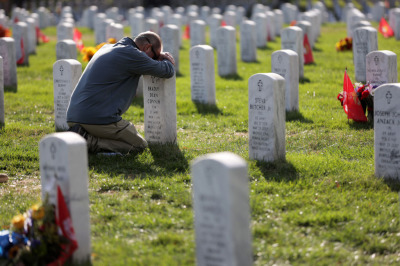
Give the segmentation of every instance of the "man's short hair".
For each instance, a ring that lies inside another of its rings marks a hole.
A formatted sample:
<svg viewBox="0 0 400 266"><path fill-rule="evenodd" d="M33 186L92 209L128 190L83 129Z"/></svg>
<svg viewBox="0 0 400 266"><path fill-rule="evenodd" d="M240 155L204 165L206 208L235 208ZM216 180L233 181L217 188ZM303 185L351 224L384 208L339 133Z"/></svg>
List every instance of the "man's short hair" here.
<svg viewBox="0 0 400 266"><path fill-rule="evenodd" d="M141 45L143 45L149 43L153 45L154 50L156 50L160 49L162 45L162 41L158 34L155 33L150 31L140 33L138 36L136 36L134 40L136 44Z"/></svg>

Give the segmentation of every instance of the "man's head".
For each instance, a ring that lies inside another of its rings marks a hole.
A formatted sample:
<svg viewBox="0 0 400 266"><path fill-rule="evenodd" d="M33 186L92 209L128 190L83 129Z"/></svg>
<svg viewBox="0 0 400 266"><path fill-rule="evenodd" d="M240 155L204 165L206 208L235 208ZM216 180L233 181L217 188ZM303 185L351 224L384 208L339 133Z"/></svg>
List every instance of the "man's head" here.
<svg viewBox="0 0 400 266"><path fill-rule="evenodd" d="M150 31L146 31L139 34L134 40L134 41L140 50L146 53L146 55L155 60L157 60L162 50L162 42L160 37L155 33Z"/></svg>

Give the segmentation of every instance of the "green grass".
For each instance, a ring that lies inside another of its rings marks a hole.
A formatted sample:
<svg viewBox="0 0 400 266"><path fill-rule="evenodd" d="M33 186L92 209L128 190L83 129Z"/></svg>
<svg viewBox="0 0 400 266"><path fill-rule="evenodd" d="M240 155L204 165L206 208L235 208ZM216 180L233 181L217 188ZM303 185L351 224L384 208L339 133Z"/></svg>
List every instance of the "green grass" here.
<svg viewBox="0 0 400 266"><path fill-rule="evenodd" d="M286 160L269 163L248 160L248 78L255 73L271 72L271 53L280 49L280 39L269 43L266 49L258 49L258 63L244 63L238 60L238 75L233 78L221 78L216 74L216 107L193 104L190 97L189 41L185 41L180 53L180 74L176 79L178 147L169 147L153 145L139 156L113 157L89 156L89 187L93 264L99 265L195 265L195 253L190 162L197 157L212 152L232 151L248 161L253 244L254 265L287 264L325 265L340 264L397 264L400 258L399 184L388 183L374 176L374 133L371 124L358 124L348 120L336 96L341 91L345 66L354 83L354 70L351 52L336 53L334 44L346 35L345 24L340 24L324 25L314 51L315 64L304 66L305 79L299 87L300 111L286 114ZM24 211L40 199L40 183L38 143L46 134L54 133L52 65L55 61L56 28L47 28L44 32L51 37L51 42L38 46L36 55L30 55L30 67L18 67L18 92L5 91L5 127L0 130L0 171L9 174L10 182L0 185L0 229L8 228L11 217ZM134 123L143 135L144 114L142 99L135 99L124 118ZM400 55L399 42L378 35L379 50L390 50ZM81 28L86 46L94 44L93 32Z"/></svg>

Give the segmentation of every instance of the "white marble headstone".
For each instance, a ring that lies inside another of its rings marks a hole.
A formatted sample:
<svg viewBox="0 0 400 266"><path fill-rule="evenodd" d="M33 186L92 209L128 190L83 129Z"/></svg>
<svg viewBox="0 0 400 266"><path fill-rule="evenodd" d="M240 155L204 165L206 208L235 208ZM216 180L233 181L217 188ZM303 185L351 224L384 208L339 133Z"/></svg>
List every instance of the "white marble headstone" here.
<svg viewBox="0 0 400 266"><path fill-rule="evenodd" d="M191 85L191 95L192 101L207 104L216 104L216 94L214 67L214 50L211 46L205 45L199 45L191 48L190 51L190 63Z"/></svg>
<svg viewBox="0 0 400 266"><path fill-rule="evenodd" d="M272 53L271 58L271 72L281 75L285 80L285 93L286 111L299 111L299 70L297 66L299 59L297 53L291 50L279 50Z"/></svg>
<svg viewBox="0 0 400 266"><path fill-rule="evenodd" d="M112 24L107 26L106 29L106 37L107 41L112 38L118 41L124 37L124 28L122 24L118 23L112 23Z"/></svg>
<svg viewBox="0 0 400 266"><path fill-rule="evenodd" d="M59 41L67 39L73 39L73 31L74 27L73 24L65 22L61 23L57 26L57 41Z"/></svg>
<svg viewBox="0 0 400 266"><path fill-rule="evenodd" d="M277 36L280 36L281 28L282 30L284 22L283 15L283 14L281 10L280 9L276 9L274 10L275 16L275 31Z"/></svg>
<svg viewBox="0 0 400 266"><path fill-rule="evenodd" d="M106 24L106 15L103 13L99 13L95 15L95 19L94 30L95 34L96 44L99 44L103 42L106 42L106 26L109 24Z"/></svg>
<svg viewBox="0 0 400 266"><path fill-rule="evenodd" d="M28 34L28 25L24 22L19 22L13 25L13 32L12 34L15 41L16 47L15 45L16 51L16 58L17 62L22 59L20 65L25 65L25 66L29 65L29 55Z"/></svg>
<svg viewBox="0 0 400 266"><path fill-rule="evenodd" d="M222 26L217 31L217 36L218 40L217 44L218 72L219 76L233 75L237 73L236 50L236 31L234 27L230 26Z"/></svg>
<svg viewBox="0 0 400 266"><path fill-rule="evenodd" d="M176 77L174 77L167 79L160 78L148 75L144 75L143 78L143 89L144 109L145 131L145 139L150 143L160 144L175 143L177 142L177 122L176 99Z"/></svg>
<svg viewBox="0 0 400 266"><path fill-rule="evenodd" d="M13 91L17 91L17 67L15 61L16 63L16 53L15 42L13 38L9 37L2 37L4 38L0 38L0 55L3 59L3 65L4 83L4 87Z"/></svg>
<svg viewBox="0 0 400 266"><path fill-rule="evenodd" d="M249 184L247 170L247 165L244 159L237 155L229 152L209 154L198 158L191 164L191 171L193 190L194 219L196 243L196 264L200 266L213 265L218 266L227 265L252 265L253 261L252 254L252 241L250 225Z"/></svg>
<svg viewBox="0 0 400 266"><path fill-rule="evenodd" d="M63 40L56 43L56 56L57 60L66 59L77 59L77 50L76 43L72 40Z"/></svg>
<svg viewBox="0 0 400 266"><path fill-rule="evenodd" d="M299 56L299 77L302 78L304 77L304 54L303 37L303 33L301 28L296 26L293 26L282 29L281 34L281 48L284 49L288 49L296 52Z"/></svg>
<svg viewBox="0 0 400 266"><path fill-rule="evenodd" d="M225 12L224 13L223 18L227 26L230 26L235 27L236 25L236 13L233 11L227 11Z"/></svg>
<svg viewBox="0 0 400 266"><path fill-rule="evenodd" d="M275 29L275 16L274 12L270 11L266 11L268 12L265 12L267 19L267 36L268 40L275 41L276 34Z"/></svg>
<svg viewBox="0 0 400 266"><path fill-rule="evenodd" d="M91 254L90 221L90 214L88 191L88 172L87 145L85 139L73 132L63 132L61 133L53 133L42 138L39 144L40 169L42 192L43 201L48 193L49 197L49 202L57 206L57 186L59 186L64 196L67 205L69 209L78 245L78 249L73 254L73 263L78 263L89 262Z"/></svg>
<svg viewBox="0 0 400 266"><path fill-rule="evenodd" d="M27 30L28 36L27 34L28 40L28 53L31 54L36 54L37 39L35 19L33 18L27 18L26 22L28 27Z"/></svg>
<svg viewBox="0 0 400 266"><path fill-rule="evenodd" d="M394 25L393 29L395 36L396 40L400 40L400 8L397 8L394 13Z"/></svg>
<svg viewBox="0 0 400 266"><path fill-rule="evenodd" d="M173 14L168 21L168 24L176 25L178 27L179 33L179 47L182 47L182 31L183 19L181 15L179 14Z"/></svg>
<svg viewBox="0 0 400 266"><path fill-rule="evenodd" d="M76 60L72 59L64 59L56 61L53 65L53 77L54 99L55 126L55 131L65 131L69 128L66 119L66 112L70 102L71 95L82 73L82 66L80 62Z"/></svg>
<svg viewBox="0 0 400 266"><path fill-rule="evenodd" d="M256 24L257 43L257 47L259 48L263 48L266 47L267 43L267 18L265 14L261 13L257 13L254 17L253 20Z"/></svg>
<svg viewBox="0 0 400 266"><path fill-rule="evenodd" d="M175 72L179 74L179 56L180 40L179 29L176 25L168 24L163 26L160 30L160 36L162 39L163 47L163 51L171 53L175 61Z"/></svg>
<svg viewBox="0 0 400 266"><path fill-rule="evenodd" d="M286 148L285 147L285 121L286 117L285 108L285 79L280 75L273 73L261 73L253 75L249 79L249 94L249 158L266 162L273 161L280 159L285 159Z"/></svg>
<svg viewBox="0 0 400 266"><path fill-rule="evenodd" d="M209 17L208 21L210 38L210 45L214 48L218 47L217 46L218 39L217 38L217 31L218 29L221 25L223 17L219 14L213 14Z"/></svg>
<svg viewBox="0 0 400 266"><path fill-rule="evenodd" d="M400 83L388 83L378 87L374 93L374 143L375 165L375 175L378 177L382 177L386 179L400 179L400 97Z"/></svg>
<svg viewBox="0 0 400 266"><path fill-rule="evenodd" d="M156 19L150 18L146 18L148 19L145 19L143 31L151 31L157 34L159 34L159 23Z"/></svg>
<svg viewBox="0 0 400 266"><path fill-rule="evenodd" d="M257 59L257 42L256 29L256 25L254 21L247 20L243 20L240 26L240 48L241 60L245 62L255 62Z"/></svg>
<svg viewBox="0 0 400 266"><path fill-rule="evenodd" d="M397 55L393 52L385 50L379 51L374 51L367 54L366 59L366 81L368 81L373 85L378 86L387 83L397 83Z"/></svg>
<svg viewBox="0 0 400 266"><path fill-rule="evenodd" d="M353 57L355 72L355 80L358 82L366 82L366 55L371 52L378 50L377 34L377 30L371 27L361 27L355 29L353 33Z"/></svg>
<svg viewBox="0 0 400 266"><path fill-rule="evenodd" d="M198 45L201 45L206 44L206 24L204 21L200 20L192 20L190 23L190 43L191 47Z"/></svg>
<svg viewBox="0 0 400 266"><path fill-rule="evenodd" d="M131 36L138 36L142 31L143 33L144 23L144 15L140 13L133 13L135 14L131 14L129 18L129 22L131 29Z"/></svg>

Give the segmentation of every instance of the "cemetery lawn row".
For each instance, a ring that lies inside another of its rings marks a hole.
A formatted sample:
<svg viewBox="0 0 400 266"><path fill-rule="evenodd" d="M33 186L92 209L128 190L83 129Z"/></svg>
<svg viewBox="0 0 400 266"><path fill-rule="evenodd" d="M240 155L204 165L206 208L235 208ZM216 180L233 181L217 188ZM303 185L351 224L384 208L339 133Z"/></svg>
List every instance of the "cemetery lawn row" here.
<svg viewBox="0 0 400 266"><path fill-rule="evenodd" d="M344 71L347 66L350 78L355 82L352 52L335 52L335 43L346 36L345 23L322 26L322 32L313 52L315 64L304 66L304 79L299 85L300 112L286 113L286 161L267 163L248 160L248 79L252 74L271 72L271 53L280 49L280 37L263 49L258 49L258 62L248 63L238 62L238 75L226 78L216 77L216 107L195 104L190 100L189 41L185 40L180 53L180 73L177 77L177 107L178 147L152 146L139 156L113 157L89 156L89 190L93 262L97 265L194 265L195 251L190 169L190 162L199 156L214 152L231 151L243 157L248 163L251 215L251 227L253 239L253 256L256 265L289 263L294 264L323 265L340 263L347 264L396 263L400 258L400 230L398 186L374 177L374 133L371 125L349 122L336 96L342 89ZM0 185L0 229L8 228L11 218L40 200L40 180L38 142L43 136L54 132L54 120L52 67L55 60L56 31L54 27L43 30L52 40L38 47L36 55L30 55L30 67L18 67L18 93L5 91L5 107L6 127L0 130L0 172L9 174L10 182ZM135 99L124 118L133 122L142 134L144 121L143 99ZM378 48L400 54L400 45L393 39L385 39L378 35ZM86 29L81 29L85 46L94 45L93 33Z"/></svg>

